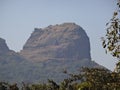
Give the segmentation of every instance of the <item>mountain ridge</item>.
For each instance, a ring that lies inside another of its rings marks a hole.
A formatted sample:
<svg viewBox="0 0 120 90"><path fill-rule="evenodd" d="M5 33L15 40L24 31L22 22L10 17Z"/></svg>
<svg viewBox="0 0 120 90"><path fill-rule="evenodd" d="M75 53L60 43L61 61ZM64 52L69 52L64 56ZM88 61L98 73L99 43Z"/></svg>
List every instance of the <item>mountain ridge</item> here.
<svg viewBox="0 0 120 90"><path fill-rule="evenodd" d="M23 47L23 51L22 49L21 52L17 53L14 51L9 49L4 39L0 38L0 81L17 82L47 82L47 79L52 79L58 82L59 82L68 77L68 76L63 73L62 74L63 70L66 70L70 72L71 73L77 73L81 67L88 67L92 68L97 67L101 68L102 66L91 60L90 49L90 45L89 38L86 33L80 26L75 24L76 23L65 23L61 24L51 25L45 28L35 28L35 29Z"/></svg>

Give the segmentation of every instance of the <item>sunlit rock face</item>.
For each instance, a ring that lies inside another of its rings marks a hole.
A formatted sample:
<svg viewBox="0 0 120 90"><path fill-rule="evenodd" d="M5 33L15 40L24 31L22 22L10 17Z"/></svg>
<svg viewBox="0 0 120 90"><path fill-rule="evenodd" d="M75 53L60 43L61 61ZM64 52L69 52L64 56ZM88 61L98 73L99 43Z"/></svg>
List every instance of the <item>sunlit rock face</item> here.
<svg viewBox="0 0 120 90"><path fill-rule="evenodd" d="M20 54L29 60L36 62L48 60L74 60L89 59L91 58L90 53L90 46L89 39L85 31L80 26L75 24L76 23L62 23L64 24L56 25L51 25L45 28L35 28L35 29L31 35L29 39L28 39L23 48L23 50L21 50Z"/></svg>

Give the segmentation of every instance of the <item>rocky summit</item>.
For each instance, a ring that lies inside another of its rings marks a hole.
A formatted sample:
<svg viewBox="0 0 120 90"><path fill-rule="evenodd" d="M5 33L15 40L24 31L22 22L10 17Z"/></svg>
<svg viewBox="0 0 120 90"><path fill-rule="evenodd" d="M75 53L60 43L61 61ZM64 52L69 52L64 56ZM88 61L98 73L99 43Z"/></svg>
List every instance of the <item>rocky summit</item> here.
<svg viewBox="0 0 120 90"><path fill-rule="evenodd" d="M85 31L80 26L75 24L76 23L62 23L64 24L56 25L51 25L45 28L35 28L35 29L28 40L27 41L23 48L23 50L21 50L20 54L27 59L32 61L37 62L49 60L76 60L89 59L91 58L90 53L90 44L89 39Z"/></svg>

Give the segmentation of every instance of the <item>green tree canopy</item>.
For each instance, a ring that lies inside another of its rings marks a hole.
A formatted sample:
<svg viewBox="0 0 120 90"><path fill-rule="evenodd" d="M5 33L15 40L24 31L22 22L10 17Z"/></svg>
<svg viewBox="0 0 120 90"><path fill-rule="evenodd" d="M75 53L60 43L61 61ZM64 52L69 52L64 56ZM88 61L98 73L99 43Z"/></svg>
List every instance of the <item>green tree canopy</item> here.
<svg viewBox="0 0 120 90"><path fill-rule="evenodd" d="M119 17L120 9L120 0L118 0L117 5L118 9L114 12L112 19L109 19L111 20L107 23L106 24L106 28L107 26L106 31L107 31L105 37L102 37L102 45L104 49L105 47L106 53L109 52L113 55L112 56L117 58L118 59L118 63L116 64L117 70L118 73L119 70L118 69L120 69L120 15Z"/></svg>

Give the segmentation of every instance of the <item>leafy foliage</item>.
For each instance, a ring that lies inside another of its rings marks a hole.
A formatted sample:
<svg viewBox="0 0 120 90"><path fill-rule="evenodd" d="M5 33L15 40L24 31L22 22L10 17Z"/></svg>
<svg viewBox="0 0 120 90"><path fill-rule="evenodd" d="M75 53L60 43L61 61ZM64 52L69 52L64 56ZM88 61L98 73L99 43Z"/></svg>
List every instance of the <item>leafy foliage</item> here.
<svg viewBox="0 0 120 90"><path fill-rule="evenodd" d="M120 25L119 14L119 10L117 11L115 11L111 20L106 24L107 28L106 30L107 30L105 37L102 37L103 42L102 43L103 48L107 49L106 50L107 53L108 51L112 53L111 54L115 57L120 58ZM117 4L119 8L120 10L120 2L119 0Z"/></svg>
<svg viewBox="0 0 120 90"><path fill-rule="evenodd" d="M118 10L114 12L112 19L109 19L111 20L107 23L106 24L107 27L106 32L107 30L105 37L102 37L102 44L103 48L107 49L106 50L106 54L108 52L111 52L112 56L117 58L119 60L117 64L116 65L116 72L120 72L120 18L119 20L120 16L119 18L120 8L120 0L118 0L117 7L118 5Z"/></svg>

